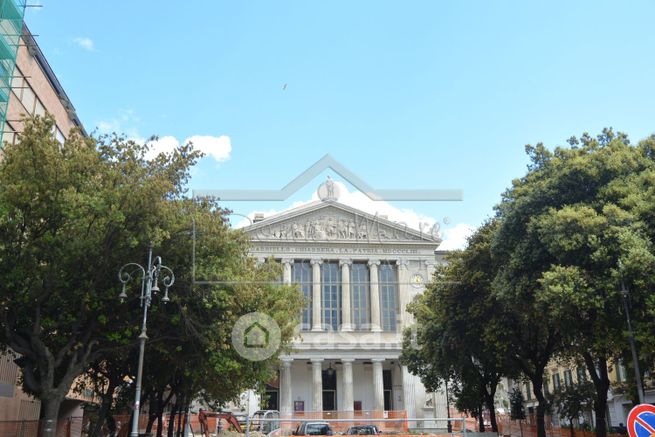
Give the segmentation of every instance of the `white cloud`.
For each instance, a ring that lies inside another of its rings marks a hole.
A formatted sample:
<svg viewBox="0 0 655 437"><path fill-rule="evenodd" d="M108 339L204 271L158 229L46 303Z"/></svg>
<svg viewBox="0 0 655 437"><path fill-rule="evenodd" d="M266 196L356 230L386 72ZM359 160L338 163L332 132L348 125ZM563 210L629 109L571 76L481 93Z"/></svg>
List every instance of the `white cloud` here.
<svg viewBox="0 0 655 437"><path fill-rule="evenodd" d="M85 50L90 51L94 51L95 49L94 43L92 39L88 37L77 37L73 39L73 42L77 44L77 45Z"/></svg>
<svg viewBox="0 0 655 437"><path fill-rule="evenodd" d="M134 126L138 124L141 120L132 109L127 109L121 111L117 117L99 121L96 124L99 134L110 134L114 132L126 135L127 139L132 140L138 143L142 144L147 142L150 147L150 151L146 154L146 158L151 159L161 152L170 153L181 144L193 143L194 148L202 152L207 156L212 158L218 162L226 161L230 159L232 150L231 139L228 135L213 136L207 135L194 135L187 138L181 143L176 137L170 135L161 137L153 141L147 141ZM128 128L124 126L132 126Z"/></svg>
<svg viewBox="0 0 655 437"><path fill-rule="evenodd" d="M160 153L165 153L169 154L173 152L180 144L176 138L172 136L164 136L157 139L153 141L148 142L149 149L146 155L146 159L152 159Z"/></svg>
<svg viewBox="0 0 655 437"><path fill-rule="evenodd" d="M225 135L217 136L194 135L186 139L185 143L191 142L195 149L199 150L205 154L205 155L213 157L216 161L220 162L229 160L232 148L230 137Z"/></svg>
<svg viewBox="0 0 655 437"><path fill-rule="evenodd" d="M440 250L449 250L464 249L467 244L467 238L475 232L475 227L464 223L460 223L449 229L445 229L442 237L444 241L442 243L439 247Z"/></svg>
<svg viewBox="0 0 655 437"><path fill-rule="evenodd" d="M230 137L225 135L217 136L207 136L195 135L184 140L184 144L192 143L195 149L200 151L219 162L229 160L232 148ZM172 136L165 136L153 141L148 142L150 149L146 157L150 160L160 153L170 153L180 146L179 140Z"/></svg>

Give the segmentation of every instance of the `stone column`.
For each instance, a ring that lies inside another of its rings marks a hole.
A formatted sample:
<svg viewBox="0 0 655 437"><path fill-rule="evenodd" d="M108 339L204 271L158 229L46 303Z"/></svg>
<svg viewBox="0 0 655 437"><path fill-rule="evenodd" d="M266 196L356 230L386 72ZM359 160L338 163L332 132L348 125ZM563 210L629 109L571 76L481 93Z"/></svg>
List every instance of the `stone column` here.
<svg viewBox="0 0 655 437"><path fill-rule="evenodd" d="M382 332L381 323L380 298L378 280L379 282L378 267L380 264L380 260L369 260L368 262L370 273L370 295L371 323L373 332Z"/></svg>
<svg viewBox="0 0 655 437"><path fill-rule="evenodd" d="M280 379L281 414L284 416L290 416L292 413L292 387L291 368L293 361L290 357L285 357L281 359L282 365Z"/></svg>
<svg viewBox="0 0 655 437"><path fill-rule="evenodd" d="M374 403L374 410L378 412L384 410L384 394L383 375L383 371L382 364L384 361L384 359L372 359L373 369L373 381Z"/></svg>
<svg viewBox="0 0 655 437"><path fill-rule="evenodd" d="M339 263L341 267L342 291L341 307L342 309L342 320L341 331L348 332L352 331L351 314L351 301L350 278L350 265L352 264L352 260L348 259L341 259Z"/></svg>
<svg viewBox="0 0 655 437"><path fill-rule="evenodd" d="M323 389L322 380L322 366L323 358L319 358L315 359L311 359L312 366L313 384L313 412L322 412L323 408L322 398L323 394L322 393Z"/></svg>
<svg viewBox="0 0 655 437"><path fill-rule="evenodd" d="M425 262L427 273L427 275L426 282L430 282L433 280L433 276L435 272L436 266L436 261L432 260L426 260Z"/></svg>
<svg viewBox="0 0 655 437"><path fill-rule="evenodd" d="M313 322L312 331L322 331L321 302L321 268L322 260L318 259L312 259L310 262L312 266L312 318Z"/></svg>
<svg viewBox="0 0 655 437"><path fill-rule="evenodd" d="M398 288L399 310L399 321L400 327L399 332L402 332L402 328L408 325L411 321L411 315L406 310L407 305L411 302L416 291L413 285L409 284L410 279L408 272L408 261L405 259L399 259L396 261L398 274Z"/></svg>
<svg viewBox="0 0 655 437"><path fill-rule="evenodd" d="M293 259L288 258L284 258L283 260L282 258L283 270L283 283L286 284L290 284L292 281L292 269Z"/></svg>
<svg viewBox="0 0 655 437"><path fill-rule="evenodd" d="M440 418L447 418L448 414L447 409L447 400L445 390L443 386L436 390L433 394L434 398L433 397L434 407L434 413L435 417ZM447 428L447 421L439 421L437 427Z"/></svg>
<svg viewBox="0 0 655 437"><path fill-rule="evenodd" d="M343 408L346 413L352 413L354 410L353 381L353 370L352 366L355 359L347 358L343 358L341 359L343 371L342 383L343 385L342 389L343 393Z"/></svg>
<svg viewBox="0 0 655 437"><path fill-rule="evenodd" d="M402 366L402 373L403 395L404 406L407 413L407 418L416 418L417 411L416 410L416 396L415 377L411 374L406 366ZM417 426L416 422L412 422L409 426Z"/></svg>

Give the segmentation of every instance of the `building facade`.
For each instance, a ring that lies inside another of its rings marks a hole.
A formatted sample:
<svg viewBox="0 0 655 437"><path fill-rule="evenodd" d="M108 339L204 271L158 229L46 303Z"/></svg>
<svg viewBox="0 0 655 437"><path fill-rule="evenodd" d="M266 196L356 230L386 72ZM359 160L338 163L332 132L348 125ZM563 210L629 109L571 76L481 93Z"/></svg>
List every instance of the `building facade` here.
<svg viewBox="0 0 655 437"><path fill-rule="evenodd" d="M411 418L446 417L446 402L444 393L427 393L418 377L411 374L399 361L402 344L402 330L413 322L405 307L425 286L444 254L437 250L441 240L430 231L417 231L379 216L374 216L338 202L336 198L327 195L323 200L267 218L256 216L255 222L244 229L252 238L252 254L260 262L279 261L283 266L283 282L298 284L306 301L297 335L292 344L292 352L282 357L279 380L270 387L268 401L270 407L277 407L283 415L313 412L401 411Z"/></svg>
<svg viewBox="0 0 655 437"><path fill-rule="evenodd" d="M2 135L3 142L16 143L23 129L24 118L49 113L54 117L56 124L53 134L62 144L68 136L71 129L76 128L84 132L82 124L78 117L74 107L27 26L23 24L21 42L17 50L16 65L13 72L11 88Z"/></svg>
<svg viewBox="0 0 655 437"><path fill-rule="evenodd" d="M2 146L6 142L19 143L25 117L51 113L57 123L52 135L63 143L72 128L84 130L70 101L28 28L23 23L21 38L17 48L16 63L11 82L11 88L5 110L6 115L2 132ZM9 352L0 355L0 421L23 420L35 420L39 418L40 402L22 391L19 382L20 372L14 361L15 355ZM82 416L81 406L94 398L90 391L80 393L71 391L62 405L60 417ZM0 11L4 11L7 1L0 1Z"/></svg>
<svg viewBox="0 0 655 437"><path fill-rule="evenodd" d="M620 360L610 363L608 370L610 385L607 402L606 418L608 427L617 427L621 424L625 425L628 414L633 407L633 403L629 396L624 393L623 387L627 379L627 372L625 367ZM585 365L580 365L563 363L553 360L545 371L543 388L546 393L553 393L567 386L591 380ZM517 383L522 391L526 406L526 412L530 415L534 415L538 403L533 393L531 383L527 382ZM644 388L644 399L646 403L655 404L655 382L648 371L643 382ZM596 419L591 404L578 419L578 423L594 426ZM557 417L557 414L552 414L551 421L553 426L568 426L567 420Z"/></svg>

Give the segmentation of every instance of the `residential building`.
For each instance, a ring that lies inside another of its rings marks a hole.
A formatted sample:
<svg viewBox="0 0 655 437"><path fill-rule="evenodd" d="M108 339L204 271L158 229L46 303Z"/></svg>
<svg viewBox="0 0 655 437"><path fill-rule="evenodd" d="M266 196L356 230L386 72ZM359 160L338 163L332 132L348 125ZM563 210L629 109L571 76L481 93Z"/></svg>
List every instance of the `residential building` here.
<svg viewBox="0 0 655 437"><path fill-rule="evenodd" d="M632 400L621 390L621 386L626 380L626 370L624 365L620 361L609 364L609 377L611 385L608 395L608 404L606 414L607 422L609 427L626 424L626 418L633 405ZM546 370L544 380L544 390L548 393L552 393L562 387L590 379L587 369L584 365L561 363L553 360ZM527 414L535 414L537 402L532 392L532 385L528 382L517 383L521 387L526 404ZM645 392L645 402L655 404L655 383L648 372L644 382ZM579 423L595 424L595 417L592 406L579 418ZM561 424L561 419L554 413L551 420L554 426L568 423L564 420Z"/></svg>

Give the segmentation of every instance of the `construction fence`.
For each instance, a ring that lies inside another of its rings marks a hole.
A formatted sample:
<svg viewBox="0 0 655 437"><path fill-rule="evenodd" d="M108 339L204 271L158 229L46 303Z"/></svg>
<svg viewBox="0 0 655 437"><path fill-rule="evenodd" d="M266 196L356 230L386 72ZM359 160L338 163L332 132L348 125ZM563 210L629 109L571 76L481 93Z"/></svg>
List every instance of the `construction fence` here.
<svg viewBox="0 0 655 437"><path fill-rule="evenodd" d="M499 432L502 436L521 437L537 437L536 420L534 417L528 417L528 419L523 421L512 421L506 416L502 416L497 419L499 428ZM570 427L556 427L552 425L552 420L548 417L545 418L546 426L546 437L595 437L595 432L590 430L579 429L575 427L572 435ZM626 434L618 434L608 433L607 437L626 437Z"/></svg>

